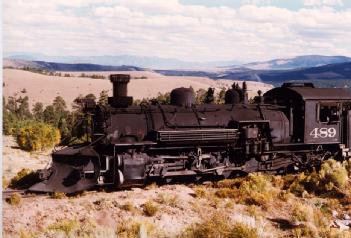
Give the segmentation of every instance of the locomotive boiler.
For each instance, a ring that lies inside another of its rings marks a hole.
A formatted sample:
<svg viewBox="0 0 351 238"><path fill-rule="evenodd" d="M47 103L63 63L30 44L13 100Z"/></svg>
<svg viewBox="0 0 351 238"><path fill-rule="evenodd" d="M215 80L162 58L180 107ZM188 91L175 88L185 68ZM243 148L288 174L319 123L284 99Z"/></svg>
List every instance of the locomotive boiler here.
<svg viewBox="0 0 351 238"><path fill-rule="evenodd" d="M130 75L114 74L109 77L113 85L113 96L108 98L108 105L100 105L88 100L84 106L84 111L89 123L90 142L84 144L69 146L53 153L51 167L40 171L41 182L31 187L30 191L71 193L89 189L99 185L119 187L144 184L147 180L160 180L167 182L182 179L194 181L211 177L222 178L230 178L258 171L277 173L283 173L305 169L317 166L324 160L332 156L337 159L351 158L351 93L344 89L334 89L316 88L311 84L296 84L288 83L257 96L252 103L248 103L246 83L241 87L235 85L225 93L225 104L215 104L208 100L206 104L196 104L193 90L188 88L177 88L170 93L170 104L163 104L157 101L133 105L133 98L127 95L127 86L130 79Z"/></svg>

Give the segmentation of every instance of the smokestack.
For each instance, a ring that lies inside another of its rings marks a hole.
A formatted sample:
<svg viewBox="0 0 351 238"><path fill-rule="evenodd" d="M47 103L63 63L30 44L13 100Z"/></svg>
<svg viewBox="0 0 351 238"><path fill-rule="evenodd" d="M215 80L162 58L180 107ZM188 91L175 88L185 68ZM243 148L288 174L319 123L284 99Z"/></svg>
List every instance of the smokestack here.
<svg viewBox="0 0 351 238"><path fill-rule="evenodd" d="M124 74L114 74L110 75L110 80L113 85L113 97L127 97L127 86L130 80L130 75Z"/></svg>
<svg viewBox="0 0 351 238"><path fill-rule="evenodd" d="M247 84L245 80L242 85L243 97L243 103L246 104L248 103L248 97Z"/></svg>
<svg viewBox="0 0 351 238"><path fill-rule="evenodd" d="M128 92L127 87L130 80L130 75L126 74L111 74L109 78L110 78L110 80L113 85L113 97L108 97L108 102L111 106L116 107L127 107L132 104L133 100L133 98L132 97L128 97L127 92Z"/></svg>

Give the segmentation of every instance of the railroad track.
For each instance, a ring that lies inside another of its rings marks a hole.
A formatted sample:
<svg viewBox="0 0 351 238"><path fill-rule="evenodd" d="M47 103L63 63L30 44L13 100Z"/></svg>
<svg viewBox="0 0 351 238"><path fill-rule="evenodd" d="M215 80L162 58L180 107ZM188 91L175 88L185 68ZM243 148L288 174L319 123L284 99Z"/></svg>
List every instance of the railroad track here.
<svg viewBox="0 0 351 238"><path fill-rule="evenodd" d="M9 189L7 189L2 192L2 198L5 200L9 198L15 194L17 194L24 198L28 197L43 196L48 196L48 194L39 194L29 193L28 190Z"/></svg>
<svg viewBox="0 0 351 238"><path fill-rule="evenodd" d="M26 194L26 190L9 189L8 189L7 189L3 191L2 194L3 199L6 199L11 197L12 195L17 194L22 196Z"/></svg>

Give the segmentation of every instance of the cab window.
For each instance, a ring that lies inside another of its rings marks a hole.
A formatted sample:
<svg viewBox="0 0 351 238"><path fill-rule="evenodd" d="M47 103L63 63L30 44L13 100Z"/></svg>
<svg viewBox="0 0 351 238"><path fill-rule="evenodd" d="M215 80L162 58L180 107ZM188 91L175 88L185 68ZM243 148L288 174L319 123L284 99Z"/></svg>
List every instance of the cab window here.
<svg viewBox="0 0 351 238"><path fill-rule="evenodd" d="M325 123L338 122L340 121L340 104L338 103L332 103L328 102L330 103L320 103L318 106L318 110L319 122Z"/></svg>

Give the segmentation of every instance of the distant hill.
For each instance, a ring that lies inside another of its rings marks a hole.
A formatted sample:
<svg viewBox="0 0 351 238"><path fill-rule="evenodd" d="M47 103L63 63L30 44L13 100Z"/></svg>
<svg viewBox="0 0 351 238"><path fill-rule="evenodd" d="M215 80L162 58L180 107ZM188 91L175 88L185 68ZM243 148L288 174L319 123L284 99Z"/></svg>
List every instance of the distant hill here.
<svg viewBox="0 0 351 238"><path fill-rule="evenodd" d="M298 56L293 58L281 59L276 59L268 61L260 62L255 62L242 65L241 67L257 70L281 70L294 69L305 68L316 67L331 64L343 63L347 62L351 62L351 58L344 56L333 56L311 55L305 55L303 56ZM237 68L235 66L231 68L227 68L228 70Z"/></svg>
<svg viewBox="0 0 351 238"><path fill-rule="evenodd" d="M280 82L286 80L311 80L309 81L318 80L351 80L351 62L347 62L349 63L332 64L318 67L314 67L295 70L281 71L266 71L259 74L260 78L264 81L275 82Z"/></svg>
<svg viewBox="0 0 351 238"><path fill-rule="evenodd" d="M351 81L351 61L349 62L336 63L319 66L279 70L277 69L251 69L243 66L239 67L220 68L203 70L183 70L179 69L157 70L152 71L168 76L181 76L206 77L217 80L221 79L255 81L278 85L285 81L299 80L310 81L317 81L324 85L324 81L328 80L331 84L327 84L336 86L351 85L347 81ZM40 61L30 61L14 59L4 59L4 67L22 68L24 67L37 68L50 71L145 71L145 68L134 66L120 65L122 66L114 66L94 64L79 63L75 64L59 63ZM285 62L285 67L289 64L291 68L293 64L296 66L322 64L322 63L344 61L350 60L350 58L341 56L330 57L304 56L302 57L296 57L294 62L289 63ZM278 60L274 60L275 64ZM344 80L346 83L340 81Z"/></svg>
<svg viewBox="0 0 351 238"><path fill-rule="evenodd" d="M93 64L78 63L76 64L60 63L40 61L32 61L12 59L4 59L4 67L21 68L29 67L30 68L35 68L50 71L144 71L145 69L139 67L123 65L119 66L113 66Z"/></svg>
<svg viewBox="0 0 351 238"><path fill-rule="evenodd" d="M185 61L172 58L165 58L150 56L119 55L91 56L50 56L42 54L16 53L5 53L5 58L9 59L18 60L37 61L56 62L73 64L80 63L88 64L109 65L114 66L127 65L131 65L139 67L147 68L160 69L193 69L195 68L200 69L213 68L217 66L237 65L242 63L236 60L203 62Z"/></svg>
<svg viewBox="0 0 351 238"><path fill-rule="evenodd" d="M257 62L253 62L244 64L237 60L229 60L221 61L217 60L206 62L187 61L171 58L166 58L150 56L120 55L87 56L51 56L42 54L26 53L5 53L4 57L11 60L34 61L40 61L73 64L89 64L115 66L130 65L138 67L162 70L184 70L207 71L212 71L216 70L223 71L242 71L242 69L257 70L283 70L316 67L331 64L351 62L351 57L342 56L305 55L288 58L275 59L267 61Z"/></svg>
<svg viewBox="0 0 351 238"><path fill-rule="evenodd" d="M193 71L159 70L156 72L169 76L195 76L208 77L214 79L234 79L252 81L256 81L274 84L274 85L278 85L286 81L294 81L298 80L311 81L318 81L320 85L324 85L324 81L328 81L329 85L342 86L346 84L341 82L341 80L345 81L347 86L351 84L351 62L346 63L332 64L316 67L287 70L254 70L246 68L238 68L216 72Z"/></svg>

